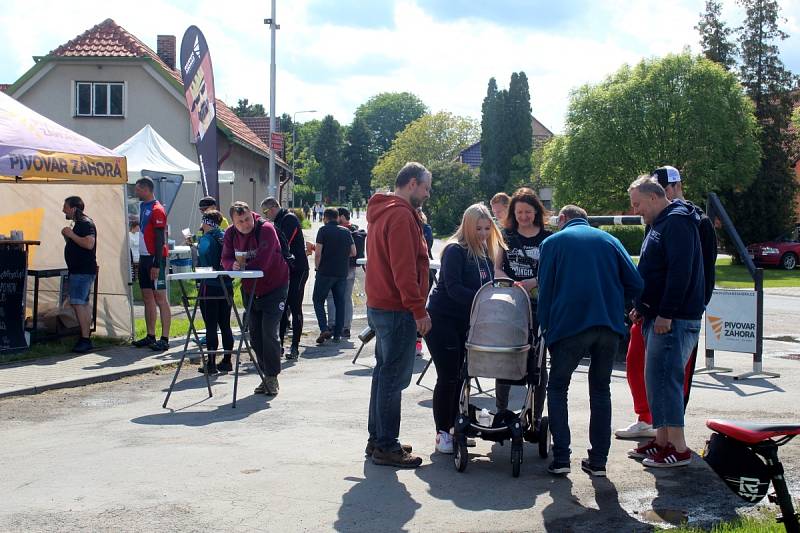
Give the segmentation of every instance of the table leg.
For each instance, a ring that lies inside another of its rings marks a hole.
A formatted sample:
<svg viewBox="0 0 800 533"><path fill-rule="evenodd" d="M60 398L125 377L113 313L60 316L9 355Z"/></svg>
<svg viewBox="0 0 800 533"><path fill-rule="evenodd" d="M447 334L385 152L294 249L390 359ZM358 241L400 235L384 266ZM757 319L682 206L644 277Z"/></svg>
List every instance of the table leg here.
<svg viewBox="0 0 800 533"><path fill-rule="evenodd" d="M39 282L40 280L38 276L34 276L34 284L33 307L33 321L31 331L31 335L30 342L32 346L38 329L38 308L39 286Z"/></svg>
<svg viewBox="0 0 800 533"><path fill-rule="evenodd" d="M233 402L232 407L236 408L236 401L238 386L238 376L240 364L240 357L243 343L248 353L254 361L254 365L263 383L265 380L263 373L260 368L257 358L253 357L252 349L249 341L246 336L243 323L237 307L233 301L233 296L228 290L227 285L223 282L222 284L224 293L231 305L238 325L240 329L240 339L238 347L236 350L236 359L234 373L234 381ZM254 299L254 291L245 303L245 313L249 315Z"/></svg>
<svg viewBox="0 0 800 533"><path fill-rule="evenodd" d="M189 335L194 334L195 340L201 354L201 364L203 365L205 378L206 379L209 398L213 396L210 385L210 379L208 371L208 357L205 350L200 342L200 338L195 325L195 319L202 291L202 281L198 287L198 295L195 299L195 304L191 316L189 316L188 304L189 300L184 288L183 280L179 280L179 284L182 294L182 299L185 310L190 321Z"/></svg>

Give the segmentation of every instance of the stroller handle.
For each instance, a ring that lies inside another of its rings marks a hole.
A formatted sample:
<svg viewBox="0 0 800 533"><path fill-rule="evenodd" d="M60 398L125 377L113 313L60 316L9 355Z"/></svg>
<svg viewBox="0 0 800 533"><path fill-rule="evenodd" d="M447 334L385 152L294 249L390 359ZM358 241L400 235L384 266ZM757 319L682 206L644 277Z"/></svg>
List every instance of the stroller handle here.
<svg viewBox="0 0 800 533"><path fill-rule="evenodd" d="M492 283L494 287L512 287L515 283L513 279L507 278L495 278Z"/></svg>

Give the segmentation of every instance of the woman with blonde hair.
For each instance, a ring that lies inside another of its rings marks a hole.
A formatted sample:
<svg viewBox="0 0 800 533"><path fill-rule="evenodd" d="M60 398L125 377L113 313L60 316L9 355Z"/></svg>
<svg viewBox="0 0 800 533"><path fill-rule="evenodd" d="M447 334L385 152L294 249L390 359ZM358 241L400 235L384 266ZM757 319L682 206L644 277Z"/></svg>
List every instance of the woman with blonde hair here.
<svg viewBox="0 0 800 533"><path fill-rule="evenodd" d="M453 444L451 432L457 412L461 383L460 374L464 359L471 304L478 289L484 284L493 280L494 265L493 258L503 252L505 244L489 210L482 204L472 204L463 214L461 224L442 252L441 268L437 283L430 295L427 306L432 323L432 328L425 338L437 372L437 379L433 396L433 410L436 429L436 450L442 453L453 453Z"/></svg>

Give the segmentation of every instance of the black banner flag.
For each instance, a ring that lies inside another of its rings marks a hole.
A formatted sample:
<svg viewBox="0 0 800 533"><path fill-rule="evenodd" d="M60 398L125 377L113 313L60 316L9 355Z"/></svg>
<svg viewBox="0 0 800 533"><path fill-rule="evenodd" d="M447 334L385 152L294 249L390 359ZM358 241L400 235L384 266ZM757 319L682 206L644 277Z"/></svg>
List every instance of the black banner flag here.
<svg viewBox="0 0 800 533"><path fill-rule="evenodd" d="M189 26L182 39L180 57L181 71L194 141L196 146L204 194L212 196L219 201L216 115L215 94L211 59L205 39L201 31L195 26Z"/></svg>

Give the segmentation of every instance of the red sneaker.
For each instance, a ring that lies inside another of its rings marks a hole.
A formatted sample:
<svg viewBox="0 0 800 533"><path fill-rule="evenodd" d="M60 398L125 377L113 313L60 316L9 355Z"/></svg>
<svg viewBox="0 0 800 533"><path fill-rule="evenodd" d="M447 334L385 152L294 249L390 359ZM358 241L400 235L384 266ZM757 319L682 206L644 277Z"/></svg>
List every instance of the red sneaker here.
<svg viewBox="0 0 800 533"><path fill-rule="evenodd" d="M672 444L668 444L652 457L646 457L642 462L643 466L647 467L666 468L685 466L691 463L691 452L688 448L683 452L678 452Z"/></svg>
<svg viewBox="0 0 800 533"><path fill-rule="evenodd" d="M638 459L642 459L654 456L663 448L656 443L655 439L651 439L651 440L639 446L628 451L628 457Z"/></svg>

